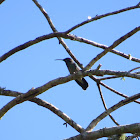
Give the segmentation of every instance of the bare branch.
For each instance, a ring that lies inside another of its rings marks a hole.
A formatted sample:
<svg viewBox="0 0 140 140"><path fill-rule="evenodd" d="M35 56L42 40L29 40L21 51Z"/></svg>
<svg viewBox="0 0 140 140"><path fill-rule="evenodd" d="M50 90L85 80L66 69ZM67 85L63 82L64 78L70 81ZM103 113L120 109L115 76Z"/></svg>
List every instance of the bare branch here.
<svg viewBox="0 0 140 140"><path fill-rule="evenodd" d="M129 133L139 133L140 131L140 123L136 123L134 124L126 125L114 127L109 128L105 128L92 132L85 132L76 136L66 139L64 140L93 140L105 137L107 137L118 134Z"/></svg>
<svg viewBox="0 0 140 140"><path fill-rule="evenodd" d="M41 8L43 7L36 1L38 0L33 0L33 1L43 14L47 20L53 32L58 32L53 23L52 22L52 21L47 13L44 9L45 8ZM80 64L80 63L76 58L69 48L61 37L57 37L59 41L60 45L61 43L63 47L64 47L67 52L79 66L79 67L83 68L82 64Z"/></svg>
<svg viewBox="0 0 140 140"><path fill-rule="evenodd" d="M116 47L121 43L126 40L126 39L130 37L140 30L140 26L138 27L137 27L128 33L123 36L117 40L109 47L99 54L89 62L89 63L84 69L84 70L88 70L89 69L101 58L109 52Z"/></svg>
<svg viewBox="0 0 140 140"><path fill-rule="evenodd" d="M55 35L55 34L50 34L47 36L47 35L42 36L35 39L27 42L11 50L0 57L0 62L1 62L6 59L10 56L17 52L27 48L30 46L40 42L44 40L52 38L51 36L48 36L50 35L54 35L53 38L54 37L57 37L59 40L59 41L64 47L69 54L80 67L83 68L82 64L79 62L69 49L67 45L65 43L61 37L67 38L71 37L69 36L66 37L66 33L63 34L63 35L65 34L65 36L62 36L58 34ZM44 9L40 6L36 0L33 0L36 5L37 5L48 21L51 27L54 32L58 32L57 31L54 26L50 18ZM89 44L91 44L95 46L97 46L101 48L106 49L107 46L99 44L93 42L91 43L90 41L90 43L83 39L83 42L85 42ZM129 56L125 54L112 50L112 52L113 52L126 58L129 59ZM139 59L133 58L132 57L132 61L140 62ZM140 6L138 5L137 5L138 7Z"/></svg>
<svg viewBox="0 0 140 140"><path fill-rule="evenodd" d="M101 82L100 83L101 85L113 92L123 97L128 98L128 96L119 92L112 88L108 86ZM139 104L140 104L140 102L138 101L133 101L135 102Z"/></svg>
<svg viewBox="0 0 140 140"><path fill-rule="evenodd" d="M0 57L0 62L4 61L6 59L15 53L24 49L28 48L30 46L40 42L44 40L45 40L59 36L64 36L62 34L64 33L49 33L51 34L41 36L36 38L37 39L31 40L23 44L18 46L6 53Z"/></svg>
<svg viewBox="0 0 140 140"><path fill-rule="evenodd" d="M97 85L100 95L103 105L105 109L106 111L107 109L107 107L105 102L103 96L100 85L97 83ZM116 125L119 125L119 123L117 123L117 122L110 113L109 116Z"/></svg>
<svg viewBox="0 0 140 140"><path fill-rule="evenodd" d="M26 93L18 96L3 107L0 111L0 118L2 118L6 112L16 105L28 100L29 100L42 93L53 87L58 85L61 84L65 83L71 80L76 79L75 74L71 75L65 77L61 77L51 81L42 86L39 87L35 89L30 90ZM78 74L77 75L78 77Z"/></svg>
<svg viewBox="0 0 140 140"><path fill-rule="evenodd" d="M97 83L98 83L106 88L111 91L115 93L120 96L125 97L123 98L128 98L128 96L119 92L112 88L108 86L102 82L101 83L100 79L95 78L97 77L90 76L88 76L92 79ZM140 102L136 100L136 101L133 102L140 104Z"/></svg>
<svg viewBox="0 0 140 140"><path fill-rule="evenodd" d="M83 71L85 72L80 71L74 74L69 75L69 76L58 78L49 82L42 86L35 89L30 90L26 93L22 95L19 96L11 101L0 110L0 118L9 110L16 105L28 100L29 100L42 93L48 90L53 87L57 86L57 85L65 83L69 81L77 79L82 77L89 76L92 74L95 75L102 75L102 76L107 74L108 75L116 75L121 77L125 77L124 76L133 78L140 79L140 75L135 74L126 72L122 72L118 71L119 72L114 71L104 70L99 70L95 69L97 70Z"/></svg>
<svg viewBox="0 0 140 140"><path fill-rule="evenodd" d="M53 105L41 99L35 97L35 98L30 99L29 101L33 102L39 105L40 106L44 107L48 109L61 118L72 127L80 133L82 133L84 130L84 128L83 128L78 124L75 122L68 116L59 109ZM9 96L16 97L23 94L23 93L18 92L9 90L0 90L0 95Z"/></svg>
<svg viewBox="0 0 140 140"><path fill-rule="evenodd" d="M36 96L50 89L51 88L64 83L86 76L92 77L92 75L102 76L105 75L114 75L118 77L124 77L124 76L133 78L140 79L140 75L139 75L135 73L129 73L134 70L132 70L128 72L112 71L106 70L99 70L99 69L88 71L97 61L109 52L112 52L116 54L124 57L130 60L130 56L117 51L113 49L125 40L140 30L140 26L136 28L119 39L114 42L110 47L90 41L90 42L85 39L80 40L80 42L82 42L93 45L93 44L98 47L102 48L105 50L103 52L99 54L93 59L91 61L84 69L83 68L82 64L79 62L63 40L62 38L71 39L73 40L72 35L69 35L68 33L90 22L112 15L138 8L140 8L140 2L135 6L133 6L113 12L102 15L97 16L91 19L85 21L73 27L65 32L63 32L59 33L56 29L47 13L36 0L33 0L33 1L43 14L46 18L54 33L39 37L33 40L27 42L11 50L0 57L0 62L1 62L17 52L27 48L32 45L44 40L52 38L57 37L59 41L64 47L65 49L68 53L74 60L83 70L83 71L80 71L75 74L64 77L58 78L47 83L35 89L30 89L27 93L23 94L18 92L14 92L9 93L7 92L11 92L7 90L2 90L2 94L6 91L7 95L16 96L16 98L11 101L0 110L0 118L9 110L16 105L28 100L44 107L49 109L68 123L80 133L84 132L80 137L83 135L84 137L87 136L99 137L99 133L100 135L104 134L103 137L108 131L104 129L98 133L98 136L95 136L95 134L96 133L85 132L84 128L83 128L77 124L70 118L56 107L40 99L35 97ZM94 120L91 123L87 128L86 130L91 132L93 128L97 125L99 121L106 117L108 114L111 117L110 113L122 106L134 101L139 103L136 99L140 98L140 92L139 94L129 97L108 109L107 109L103 99L103 96L102 98L106 111L99 116ZM130 129L129 130L130 125L128 126L122 126L118 131L118 127L116 127L116 131L119 133L125 133L121 131L125 131L130 132L134 130ZM134 132L140 132L140 124L133 124L135 125L131 125L136 131ZM97 84L101 95L102 97L102 93L99 84L104 85L100 80ZM131 58L131 60L138 62L140 62L140 60L135 58ZM77 39L73 39L78 41L79 38L75 37ZM4 0L1 0L0 3L1 4ZM107 89L111 89L107 87L106 85ZM114 92L112 89L110 90ZM112 130L111 132L114 133ZM110 133L108 134L111 135Z"/></svg>
<svg viewBox="0 0 140 140"><path fill-rule="evenodd" d="M131 72L135 70L140 69L140 67L135 67L137 68L134 68L128 71L129 72Z"/></svg>
<svg viewBox="0 0 140 140"><path fill-rule="evenodd" d="M120 78L116 76L111 76L113 77L107 77L98 79L101 81L101 80L105 80L109 79ZM128 71L129 72L131 72L135 70L140 69L140 67L135 67L137 68L134 68ZM135 74L139 74L139 72L135 72Z"/></svg>
<svg viewBox="0 0 140 140"><path fill-rule="evenodd" d="M0 0L0 4L1 4L6 0Z"/></svg>
<svg viewBox="0 0 140 140"><path fill-rule="evenodd" d="M94 46L104 49L107 49L108 47L104 45L88 40L83 38L77 37L73 35L68 34L68 35L64 32L59 32L55 33L52 33L38 37L25 43L14 48L0 57L0 62L4 61L5 60L12 55L17 52L25 49L35 44L45 40L50 39L55 37L59 38L63 39L62 38L74 40L82 42L93 45ZM119 52L115 50L112 50L110 51L116 54L124 57L128 59L129 59L129 55L127 55L123 53ZM136 58L135 59L133 56L131 60L136 62L140 62L140 60ZM74 61L79 65L79 67L83 68L82 64L80 64L80 62L75 58L78 61ZM72 55L70 55L74 60L74 57L72 56L74 56L70 50L66 50L71 52L68 53Z"/></svg>
<svg viewBox="0 0 140 140"><path fill-rule="evenodd" d="M104 50L108 48L108 46L95 42L84 38L69 34L67 34L67 37L72 40L74 41L78 41L84 43L89 44L96 47L104 49ZM110 51L110 52L123 57L127 59L129 59L130 58L129 54L126 54L117 50L113 49ZM140 59L136 58L135 58L131 56L131 62L132 61L139 62L140 64Z"/></svg>
<svg viewBox="0 0 140 140"><path fill-rule="evenodd" d="M128 96L119 92L112 88L108 86L102 82L101 83L100 79L98 79L94 76L88 76L92 79L97 83L98 83L106 88L111 91L117 94L118 95L122 96L123 97L128 98ZM140 104L140 102L136 100L136 101L133 102Z"/></svg>
<svg viewBox="0 0 140 140"><path fill-rule="evenodd" d="M137 5L126 8L116 11L108 13L102 15L96 16L95 17L82 22L83 23L80 23L74 26L70 29L65 32L68 33L69 33L78 28L86 24L99 19L112 15L113 15L127 11L132 10L138 8L140 8L140 4L138 3Z"/></svg>
<svg viewBox="0 0 140 140"><path fill-rule="evenodd" d="M137 99L140 98L140 93L136 94L123 100L111 107L106 111L104 112L91 122L87 128L86 127L86 131L92 131L93 128L94 130L94 128L98 123L112 112L125 105L131 102L132 102Z"/></svg>
<svg viewBox="0 0 140 140"><path fill-rule="evenodd" d="M128 71L124 72L122 71L118 71L104 70L100 70L94 69L96 70L92 70L83 72L83 76L87 76L88 73L88 76L93 75L99 76L110 75L114 75L120 77L129 77L137 79L140 79L140 75L138 74L132 73L126 72Z"/></svg>

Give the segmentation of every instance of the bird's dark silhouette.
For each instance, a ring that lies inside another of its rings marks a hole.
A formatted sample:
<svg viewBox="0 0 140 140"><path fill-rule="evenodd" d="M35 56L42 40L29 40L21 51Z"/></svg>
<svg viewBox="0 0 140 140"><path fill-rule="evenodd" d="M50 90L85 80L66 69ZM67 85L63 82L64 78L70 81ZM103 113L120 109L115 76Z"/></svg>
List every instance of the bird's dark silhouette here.
<svg viewBox="0 0 140 140"><path fill-rule="evenodd" d="M70 73L70 74L74 74L76 72L80 70L78 67L71 58L67 58L63 59L55 59L57 60L61 60L65 62ZM78 85L82 87L83 90L86 90L88 86L88 85L87 81L83 78L80 78L75 80Z"/></svg>

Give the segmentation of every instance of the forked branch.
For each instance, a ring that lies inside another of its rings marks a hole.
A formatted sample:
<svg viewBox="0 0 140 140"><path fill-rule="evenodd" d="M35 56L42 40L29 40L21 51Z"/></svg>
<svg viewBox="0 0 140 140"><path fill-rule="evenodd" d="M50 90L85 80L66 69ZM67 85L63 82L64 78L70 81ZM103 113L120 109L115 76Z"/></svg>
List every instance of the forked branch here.
<svg viewBox="0 0 140 140"><path fill-rule="evenodd" d="M84 130L84 128L83 128L78 124L75 122L67 115L59 109L53 105L41 99L35 97L29 100L30 101L39 105L40 106L44 107L48 109L61 118L72 127L80 133L82 133ZM0 88L0 95L7 96L16 97L23 94L23 93L18 92L9 90L7 90Z"/></svg>
<svg viewBox="0 0 140 140"><path fill-rule="evenodd" d="M87 126L86 131L90 132L89 131L91 132L98 123L112 112L125 105L129 103L134 101L135 100L140 98L140 93L139 93L137 94L136 94L123 100L111 107L100 115L90 123L88 127Z"/></svg>

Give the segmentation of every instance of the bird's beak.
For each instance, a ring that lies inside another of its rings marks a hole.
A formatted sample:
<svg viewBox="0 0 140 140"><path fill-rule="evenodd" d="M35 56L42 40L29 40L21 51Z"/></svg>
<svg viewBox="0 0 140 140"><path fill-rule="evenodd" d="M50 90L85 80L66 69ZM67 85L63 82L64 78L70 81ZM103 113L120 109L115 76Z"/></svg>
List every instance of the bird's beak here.
<svg viewBox="0 0 140 140"><path fill-rule="evenodd" d="M65 61L63 59L56 59L54 60L58 60Z"/></svg>

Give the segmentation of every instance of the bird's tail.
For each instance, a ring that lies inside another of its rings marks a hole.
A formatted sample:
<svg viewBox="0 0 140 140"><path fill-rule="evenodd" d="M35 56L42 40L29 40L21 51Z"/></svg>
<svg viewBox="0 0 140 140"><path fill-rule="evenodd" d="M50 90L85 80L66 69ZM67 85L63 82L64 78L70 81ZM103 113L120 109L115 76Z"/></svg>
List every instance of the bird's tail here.
<svg viewBox="0 0 140 140"><path fill-rule="evenodd" d="M83 78L80 80L74 80L78 83L77 84L81 86L83 90L86 90L88 86L88 85L87 81Z"/></svg>

